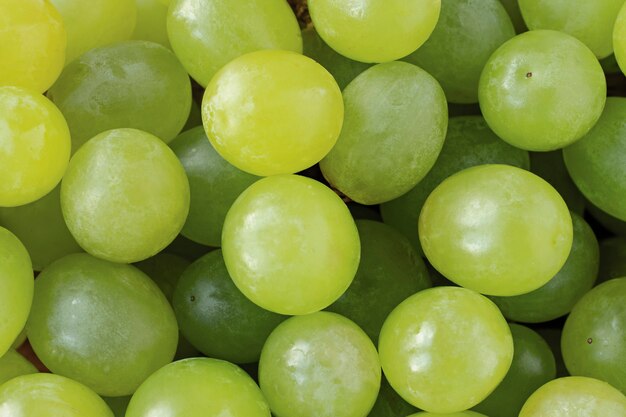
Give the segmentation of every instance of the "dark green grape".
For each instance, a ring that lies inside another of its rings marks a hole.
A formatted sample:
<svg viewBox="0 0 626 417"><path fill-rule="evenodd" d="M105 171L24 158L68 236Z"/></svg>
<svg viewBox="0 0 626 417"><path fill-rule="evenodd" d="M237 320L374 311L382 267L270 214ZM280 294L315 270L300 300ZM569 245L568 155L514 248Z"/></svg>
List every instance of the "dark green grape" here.
<svg viewBox="0 0 626 417"><path fill-rule="evenodd" d="M167 299L171 303L176 286L182 274L191 262L177 255L162 252L154 256L138 263L134 265L151 278L159 287Z"/></svg>
<svg viewBox="0 0 626 417"><path fill-rule="evenodd" d="M582 216L585 206L585 200L583 196L575 185L566 169L561 150L547 152L530 152L530 171L541 177L553 186L561 195L567 204L570 210Z"/></svg>
<svg viewBox="0 0 626 417"><path fill-rule="evenodd" d="M626 221L621 220L608 214L592 204L587 200L587 210L592 217L596 220L604 227L608 230L620 236L626 237Z"/></svg>
<svg viewBox="0 0 626 417"><path fill-rule="evenodd" d="M598 276L598 283L606 281L615 278L626 276L626 238L620 237L614 237L600 241L600 264Z"/></svg>
<svg viewBox="0 0 626 417"><path fill-rule="evenodd" d="M125 413L131 398L131 396L126 396L122 397L103 397L103 399L107 404L113 413L115 417L125 417Z"/></svg>

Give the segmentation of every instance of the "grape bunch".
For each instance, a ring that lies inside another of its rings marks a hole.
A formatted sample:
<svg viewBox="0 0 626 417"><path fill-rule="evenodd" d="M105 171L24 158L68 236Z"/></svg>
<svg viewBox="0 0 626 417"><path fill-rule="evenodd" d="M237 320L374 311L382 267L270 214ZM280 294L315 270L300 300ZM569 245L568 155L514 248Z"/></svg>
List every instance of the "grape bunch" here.
<svg viewBox="0 0 626 417"><path fill-rule="evenodd" d="M621 0L0 0L0 417L626 417L626 3Z"/></svg>

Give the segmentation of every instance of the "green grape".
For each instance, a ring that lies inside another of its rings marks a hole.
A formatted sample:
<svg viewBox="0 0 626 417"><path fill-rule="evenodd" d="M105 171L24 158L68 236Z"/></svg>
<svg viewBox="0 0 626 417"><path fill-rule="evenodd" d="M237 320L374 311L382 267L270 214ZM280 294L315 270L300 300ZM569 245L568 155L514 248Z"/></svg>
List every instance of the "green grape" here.
<svg viewBox="0 0 626 417"><path fill-rule="evenodd" d="M614 234L624 237L626 237L626 221L618 219L610 215L598 208L588 201L587 200L586 205L587 211L591 216L595 220L606 229Z"/></svg>
<svg viewBox="0 0 626 417"><path fill-rule="evenodd" d="M195 262L186 270L176 288L173 305L182 334L196 347L207 356L239 363L251 363L259 360L262 347L269 335L286 317L270 312L259 307L246 298L236 287L230 277L224 263L221 250L216 250L206 255Z"/></svg>
<svg viewBox="0 0 626 417"><path fill-rule="evenodd" d="M398 0L357 0L353 1L333 0L308 0L308 6L311 18L320 36L331 47L339 53L354 60L371 63L392 61L404 57L419 48L430 36L438 20L442 0L416 0L412 1Z"/></svg>
<svg viewBox="0 0 626 417"><path fill-rule="evenodd" d="M103 397L103 399L107 404L112 411L115 417L124 417L129 403L132 396L125 396L123 397Z"/></svg>
<svg viewBox="0 0 626 417"><path fill-rule="evenodd" d="M584 136L599 119L606 100L606 81L602 68L593 53L580 41L564 33L548 30L537 30L524 33L506 42L489 58L482 72L479 84L479 100L482 113L492 130L505 141L519 148L536 151L550 151L569 145Z"/></svg>
<svg viewBox="0 0 626 417"><path fill-rule="evenodd" d="M361 258L358 270L352 283L348 289L337 301L326 309L341 314L357 323L376 344L382 324L391 311L402 301L417 292L431 286L426 266L407 239L389 226L378 222L367 220L356 220L361 244Z"/></svg>
<svg viewBox="0 0 626 417"><path fill-rule="evenodd" d="M72 159L62 183L61 194L61 204L64 217L70 231L82 248L92 255L115 262L136 262L154 255L167 246L176 236L184 224L189 209L189 186L185 171L173 152L158 138L148 133L133 129L119 129L108 131L96 136L81 148Z"/></svg>
<svg viewBox="0 0 626 417"><path fill-rule="evenodd" d="M528 30L522 16L519 6L518 0L499 0L504 7L507 11L515 28L517 34L524 32Z"/></svg>
<svg viewBox="0 0 626 417"><path fill-rule="evenodd" d="M399 198L383 203L380 207L383 221L403 233L411 242L421 255L423 254L418 235L418 218L425 201L432 191L445 179L451 175L468 167L491 163L498 163L512 165L525 169L529 169L529 161L528 152L515 148L499 139L489 128L483 118L479 116L462 116L449 119L446 137L440 154L431 170L415 187Z"/></svg>
<svg viewBox="0 0 626 417"><path fill-rule="evenodd" d="M414 414L408 417L487 417L484 415L473 411L467 410L459 412L451 413L446 413L442 414L438 413L421 412Z"/></svg>
<svg viewBox="0 0 626 417"><path fill-rule="evenodd" d="M37 0L0 0L0 55L2 62L0 69L0 86L8 85L21 87L41 93L47 90L53 83L60 73L63 67L67 42L65 29L60 14L49 2Z"/></svg>
<svg viewBox="0 0 626 417"><path fill-rule="evenodd" d="M404 59L422 68L434 77L441 85L449 102L458 103L478 103L478 85L481 72L490 55L503 43L515 36L515 30L505 9L498 0L442 0L441 12L437 25L428 40L416 51Z"/></svg>
<svg viewBox="0 0 626 417"><path fill-rule="evenodd" d="M168 7L159 0L135 0L137 9L137 15L136 24L131 39L149 41L161 44L165 47L170 48L166 24Z"/></svg>
<svg viewBox="0 0 626 417"><path fill-rule="evenodd" d="M260 177L255 176L239 170L222 158L211 145L201 125L182 134L172 142L170 146L181 162L186 171L190 186L190 207L189 214L181 233L188 238L199 243L215 247L220 247L223 223L229 208L240 194Z"/></svg>
<svg viewBox="0 0 626 417"><path fill-rule="evenodd" d="M341 55L328 46L317 33L314 27L310 26L302 31L303 47L303 53L316 61L326 68L334 77L338 85L342 90L357 76L372 65L352 60Z"/></svg>
<svg viewBox="0 0 626 417"><path fill-rule="evenodd" d="M191 262L177 255L161 252L154 256L143 261L139 262L134 265L152 279L163 293L170 303L172 302L174 291L183 273L189 266Z"/></svg>
<svg viewBox="0 0 626 417"><path fill-rule="evenodd" d="M36 373L38 372L37 368L23 356L13 349L9 349L3 356L0 356L0 386L4 383L18 376Z"/></svg>
<svg viewBox="0 0 626 417"><path fill-rule="evenodd" d="M561 342L564 361L570 374L591 377L606 381L622 392L626 392L626 325L626 306L623 302L626 298L626 277L609 280L601 284L590 291L575 305L564 326Z"/></svg>
<svg viewBox="0 0 626 417"><path fill-rule="evenodd" d="M582 41L599 58L608 57L613 51L613 29L617 15L625 0L595 0L591 2L587 0L518 0L520 9L525 22L530 30L549 29L564 32Z"/></svg>
<svg viewBox="0 0 626 417"><path fill-rule="evenodd" d="M621 70L617 61L615 54L612 54L607 57L602 59L599 61L606 75L613 74L618 74L622 71Z"/></svg>
<svg viewBox="0 0 626 417"><path fill-rule="evenodd" d="M626 238L622 237L612 237L604 240L600 242L600 261L598 277L598 282L603 282L615 278L626 277Z"/></svg>
<svg viewBox="0 0 626 417"><path fill-rule="evenodd" d="M155 283L134 266L113 263L95 258L87 254L73 254L56 261L44 270L37 278L32 309L27 326L29 340L37 356L52 372L69 377L86 385L102 396L129 396L152 373L172 360L177 345L178 331L175 316L168 302Z"/></svg>
<svg viewBox="0 0 626 417"><path fill-rule="evenodd" d="M580 377L565 377L548 382L532 394L521 410L519 417L609 417L626 416L626 396L609 384L592 378Z"/></svg>
<svg viewBox="0 0 626 417"><path fill-rule="evenodd" d="M363 417L367 415L375 403L379 391L381 378L381 369L376 349L369 338L355 323L340 315L328 312L319 312L314 314L290 318L277 327L271 334L263 348L259 365L259 377L260 385L273 413L280 417Z"/></svg>
<svg viewBox="0 0 626 417"><path fill-rule="evenodd" d="M247 54L230 62L217 73L206 89L202 104L203 124L212 145L223 158L239 169L257 175L291 174L305 169L320 161L334 145L342 128L344 108L341 92L334 79L323 67L308 57L289 51L263 50Z"/></svg>
<svg viewBox="0 0 626 417"><path fill-rule="evenodd" d="M383 374L380 390L377 399L372 409L368 415L368 417L404 417L417 411L417 409L402 399L396 391L391 387Z"/></svg>
<svg viewBox="0 0 626 417"><path fill-rule="evenodd" d="M530 170L548 182L556 189L566 202L570 210L580 215L584 212L586 203L584 198L572 180L565 165L562 150L548 152L531 152L530 157L531 165Z"/></svg>
<svg viewBox="0 0 626 417"><path fill-rule="evenodd" d="M135 27L137 10L134 0L50 0L62 16L64 25L67 32L67 46L65 62L67 64L91 49L117 42L130 39Z"/></svg>
<svg viewBox="0 0 626 417"><path fill-rule="evenodd" d="M348 209L340 198L326 186L309 178L292 175L268 177L257 181L242 193L228 212L224 225L222 237L223 256L229 273L237 287L254 303L275 313L292 315L313 313L326 307L338 299L350 285L358 268L360 256L360 243L357 229Z"/></svg>
<svg viewBox="0 0 626 417"><path fill-rule="evenodd" d="M407 401L418 408L435 413L451 413L461 411L476 405L488 396L505 377L513 358L513 343L510 330L504 318L494 304L486 298L470 290L456 287L438 287L419 292L398 305L386 320L381 331L379 345L380 358L383 370L392 387Z"/></svg>
<svg viewBox="0 0 626 417"><path fill-rule="evenodd" d="M541 287L528 293L511 297L491 297L507 319L520 322L531 323L545 322L568 314L580 298L592 288L598 276L599 258L600 254L597 240L591 227L577 214L571 212L573 227L573 243L566 262L556 275Z"/></svg>
<svg viewBox="0 0 626 417"><path fill-rule="evenodd" d="M615 57L619 67L622 69L622 73L626 71L626 2L620 10L617 16L613 29L613 44Z"/></svg>
<svg viewBox="0 0 626 417"><path fill-rule="evenodd" d="M114 417L106 403L95 393L84 385L62 376L43 373L37 373L17 377L4 384L0 385L0 417Z"/></svg>
<svg viewBox="0 0 626 417"><path fill-rule="evenodd" d="M600 119L590 132L579 141L563 150L566 167L574 182L585 197L592 203L603 211L620 220L626 221L626 140L624 140L626 133L626 98L610 97Z"/></svg>
<svg viewBox="0 0 626 417"><path fill-rule="evenodd" d="M524 403L533 392L544 384L556 377L556 365L554 356L549 346L541 336L529 328L515 324L510 324L514 347L514 353L511 366L506 376L497 388L484 400L472 409L489 416L510 417L517 417Z"/></svg>
<svg viewBox="0 0 626 417"><path fill-rule="evenodd" d="M27 338L26 331L25 327L24 327L21 332L14 341L12 345L11 346L12 349L17 349L21 347L25 342Z"/></svg>
<svg viewBox="0 0 626 417"><path fill-rule="evenodd" d="M23 206L4 208L0 207L0 223L18 237L28 250L34 270L40 271L52 262L66 255L82 251L69 231L63 218L60 201L60 184L45 196L34 202Z"/></svg>
<svg viewBox="0 0 626 417"><path fill-rule="evenodd" d="M49 193L60 181L66 169L70 154L70 135L67 124L62 115L52 102L40 95L18 87L0 87L0 162L0 207L12 207L30 203Z"/></svg>
<svg viewBox="0 0 626 417"><path fill-rule="evenodd" d="M488 295L510 296L527 293L546 284L563 266L572 247L573 229L571 217L565 203L556 190L541 178L525 170L507 165L482 165L466 169L446 179L429 196L422 209L419 220L419 236L424 253L432 265L447 278L460 285Z"/></svg>
<svg viewBox="0 0 626 417"><path fill-rule="evenodd" d="M22 331L28 317L32 302L34 285L32 267L28 252L18 238L5 228L0 227L0 288L3 288L0 292L0 356L5 354Z"/></svg>
<svg viewBox="0 0 626 417"><path fill-rule="evenodd" d="M206 358L191 358L166 365L148 378L139 388L130 401L125 417L196 417L219 416L246 417L270 417L269 407L257 385L243 370L228 362Z"/></svg>
<svg viewBox="0 0 626 417"><path fill-rule="evenodd" d="M251 2L247 0L172 0L168 11L167 28L172 48L191 76L202 86L207 86L215 74L226 64L239 56L255 51L267 49L277 49L302 53L302 40L298 21L285 0L267 0ZM276 97L271 92L270 97Z"/></svg>
<svg viewBox="0 0 626 417"><path fill-rule="evenodd" d="M160 45L144 41L128 41L99 48L90 51L68 65L48 93L48 97L57 105L67 120L72 136L72 147L73 153L90 139L98 134L111 129L122 128L135 128L151 133L166 142L170 141L180 132L189 115L191 103L191 90L189 77L172 52Z"/></svg>
<svg viewBox="0 0 626 417"><path fill-rule="evenodd" d="M396 198L408 191L424 177L434 164L444 142L447 126L447 111L444 93L434 78L416 66L401 61L377 65L367 70L352 81L344 91L345 121L338 142L320 163L323 174L330 183L354 201L364 204L376 204Z"/></svg>

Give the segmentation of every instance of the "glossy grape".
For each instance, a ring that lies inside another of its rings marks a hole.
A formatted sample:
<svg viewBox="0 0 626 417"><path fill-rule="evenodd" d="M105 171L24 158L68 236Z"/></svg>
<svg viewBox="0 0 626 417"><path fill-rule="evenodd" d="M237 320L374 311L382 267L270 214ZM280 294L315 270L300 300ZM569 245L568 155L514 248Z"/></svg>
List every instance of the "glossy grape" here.
<svg viewBox="0 0 626 417"><path fill-rule="evenodd" d="M561 148L578 140L590 130L601 115L606 98L606 82L602 68L593 53L580 41L564 33L547 30L537 30L521 34L503 44L487 61L479 82L479 100L482 113L492 130L506 142L523 149L538 151L547 151Z"/></svg>
<svg viewBox="0 0 626 417"><path fill-rule="evenodd" d="M135 0L137 9L137 15L136 24L131 39L150 41L157 43L169 48L170 46L167 30L166 23L168 7L159 0Z"/></svg>
<svg viewBox="0 0 626 417"><path fill-rule="evenodd" d="M620 277L626 277L626 238L620 237L614 237L600 241L600 263L598 277L598 281L601 282Z"/></svg>
<svg viewBox="0 0 626 417"><path fill-rule="evenodd" d="M573 226L573 240L572 247L566 262L556 275L541 287L528 293L511 297L492 297L492 301L496 303L505 317L514 321L530 323L544 322L555 319L569 313L579 299L592 288L598 276L599 258L599 246L593 231L589 225L578 215L571 213Z"/></svg>
<svg viewBox="0 0 626 417"><path fill-rule="evenodd" d="M269 407L257 385L243 370L230 363L214 359L204 358L192 358L168 364L149 377L139 388L130 401L125 417L149 417L158 415L160 417L195 417L218 416L247 417L270 417Z"/></svg>
<svg viewBox="0 0 626 417"><path fill-rule="evenodd" d="M441 0L389 0L385 1L369 0L359 0L347 2L342 0L309 0L308 5L311 18L319 34L326 43L339 53L354 60L365 62L384 62L396 60L410 54L423 44L431 34L437 22L441 6Z"/></svg>
<svg viewBox="0 0 626 417"><path fill-rule="evenodd" d="M228 212L224 225L222 239L223 256L229 273L238 288L253 302L266 309L282 314L308 314L323 309L339 298L346 290L354 278L360 260L360 246L358 232L350 213L340 198L328 188L312 179L293 175L269 177L259 180L242 193Z"/></svg>
<svg viewBox="0 0 626 417"><path fill-rule="evenodd" d="M0 144L0 179L0 207L12 207L30 203L49 193L60 181L68 164L70 152L70 136L67 124L59 110L46 98L29 90L16 87L0 87Z"/></svg>
<svg viewBox="0 0 626 417"><path fill-rule="evenodd" d="M449 102L458 103L478 103L478 85L481 72L490 55L503 43L515 36L515 30L505 9L498 0L442 0L440 18L433 32L425 44L404 59L422 68L434 77L441 85Z"/></svg>
<svg viewBox="0 0 626 417"><path fill-rule="evenodd" d="M510 330L504 318L493 303L486 298L468 289L453 287L438 287L419 292L406 300L393 310L385 322L381 331L379 345L380 359L385 374L393 388L407 401L418 408L435 413L450 413L464 410L477 404L488 396L505 377L513 358L513 343Z"/></svg>
<svg viewBox="0 0 626 417"><path fill-rule="evenodd" d="M380 205L383 222L394 227L408 237L419 253L423 254L419 240L417 227L419 215L428 196L444 179L457 172L469 167L483 164L494 163L506 164L528 169L529 165L528 152L515 148L499 139L489 128L483 118L479 116L463 116L449 118L446 137L441 151L433 167L421 181L403 196Z"/></svg>
<svg viewBox="0 0 626 417"><path fill-rule="evenodd" d="M49 88L61 72L65 59L66 41L66 34L62 19L57 10L48 1L32 0L0 0L0 43L1 47L0 52L2 63L0 67L0 86L18 86L42 93Z"/></svg>
<svg viewBox="0 0 626 417"><path fill-rule="evenodd" d="M95 256L116 262L136 262L154 255L167 246L176 236L184 224L189 209L189 184L183 168L173 152L158 138L148 133L133 129L118 129L105 132L93 138L73 156L63 181L61 191L61 203L64 217L72 234L83 249Z"/></svg>
<svg viewBox="0 0 626 417"><path fill-rule="evenodd" d="M260 178L244 172L236 168L221 157L211 145L201 125L182 134L170 144L186 171L190 186L190 210L181 233L190 239L209 246L217 247L221 246L221 237L224 220L229 209L238 196L249 186Z"/></svg>
<svg viewBox="0 0 626 417"><path fill-rule="evenodd" d="M603 211L621 220L626 222L626 120L626 98L610 97L607 101L604 111L600 119L590 132L579 141L563 150L566 166L574 182L586 198Z"/></svg>
<svg viewBox="0 0 626 417"><path fill-rule="evenodd" d="M447 126L447 111L444 93L434 78L416 66L401 62L393 62L375 66L365 71L350 83L344 91L345 119L341 134L336 144L320 164L324 176L331 184L353 200L363 204L376 204L396 198L408 191L422 179L434 164L443 144Z"/></svg>
<svg viewBox="0 0 626 417"><path fill-rule="evenodd" d="M245 0L172 0L168 11L167 28L172 48L191 76L202 86L207 86L212 77L227 63L240 56L250 52L266 49L279 49L302 53L302 41L298 23L287 2L283 0L266 0L259 2L252 2Z"/></svg>
<svg viewBox="0 0 626 417"><path fill-rule="evenodd" d="M33 306L27 327L28 336L35 353L48 368L55 373L69 377L86 385L102 395L111 396L130 395L152 373L172 360L177 345L178 331L174 314L167 300L153 281L134 266L116 264L95 258L87 254L73 254L54 262L39 275L36 282Z"/></svg>
<svg viewBox="0 0 626 417"><path fill-rule="evenodd" d="M447 278L460 285L488 295L509 296L523 294L536 289L547 283L564 265L571 249L573 237L571 216L563 199L548 183L530 172L508 165L481 165L464 170L448 178L437 187L426 200L419 219L419 236L424 253L432 265Z"/></svg>
<svg viewBox="0 0 626 417"><path fill-rule="evenodd" d="M38 372L36 367L23 356L13 349L9 349L4 355L0 357L0 386L11 379L23 375L32 374Z"/></svg>
<svg viewBox="0 0 626 417"><path fill-rule="evenodd" d="M563 328L561 343L564 361L570 374L591 377L606 381L622 392L626 392L626 330L626 306L624 302L626 295L626 277L609 280L596 287L586 294L574 307Z"/></svg>
<svg viewBox="0 0 626 417"><path fill-rule="evenodd" d="M310 58L288 51L265 50L244 55L230 62L217 73L206 89L202 104L203 124L212 145L222 157L239 169L257 175L291 174L306 169L321 160L335 144L341 130L343 121L343 103L341 92L333 78L325 69Z"/></svg>
<svg viewBox="0 0 626 417"><path fill-rule="evenodd" d="M342 316L327 312L319 312L314 314L290 318L277 327L269 337L263 349L259 365L259 379L261 388L274 414L279 417L365 417L375 403L380 386L381 370L376 349L365 333L354 323Z"/></svg>
<svg viewBox="0 0 626 417"><path fill-rule="evenodd" d="M153 134L166 142L170 141L180 132L188 117L191 104L191 90L189 78L185 71L172 52L160 45L144 41L131 41L115 44L92 50L77 59L67 66L48 94L66 118L72 135L72 148L74 152L90 139L98 134L111 129L122 128L136 128Z"/></svg>
<svg viewBox="0 0 626 417"><path fill-rule="evenodd" d="M530 152L531 165L530 170L551 184L559 193L567 204L570 210L578 214L582 215L585 209L586 203L585 199L572 180L567 170L563 157L563 152L560 150L548 152Z"/></svg>

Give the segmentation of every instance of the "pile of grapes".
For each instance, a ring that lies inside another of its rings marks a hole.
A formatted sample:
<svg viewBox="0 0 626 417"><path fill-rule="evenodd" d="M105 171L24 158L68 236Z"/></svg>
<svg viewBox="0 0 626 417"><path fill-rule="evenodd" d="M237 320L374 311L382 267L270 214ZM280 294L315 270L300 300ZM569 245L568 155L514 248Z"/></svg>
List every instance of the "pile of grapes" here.
<svg viewBox="0 0 626 417"><path fill-rule="evenodd" d="M0 0L0 417L626 417L626 77L626 3L622 0L51 0Z"/></svg>

